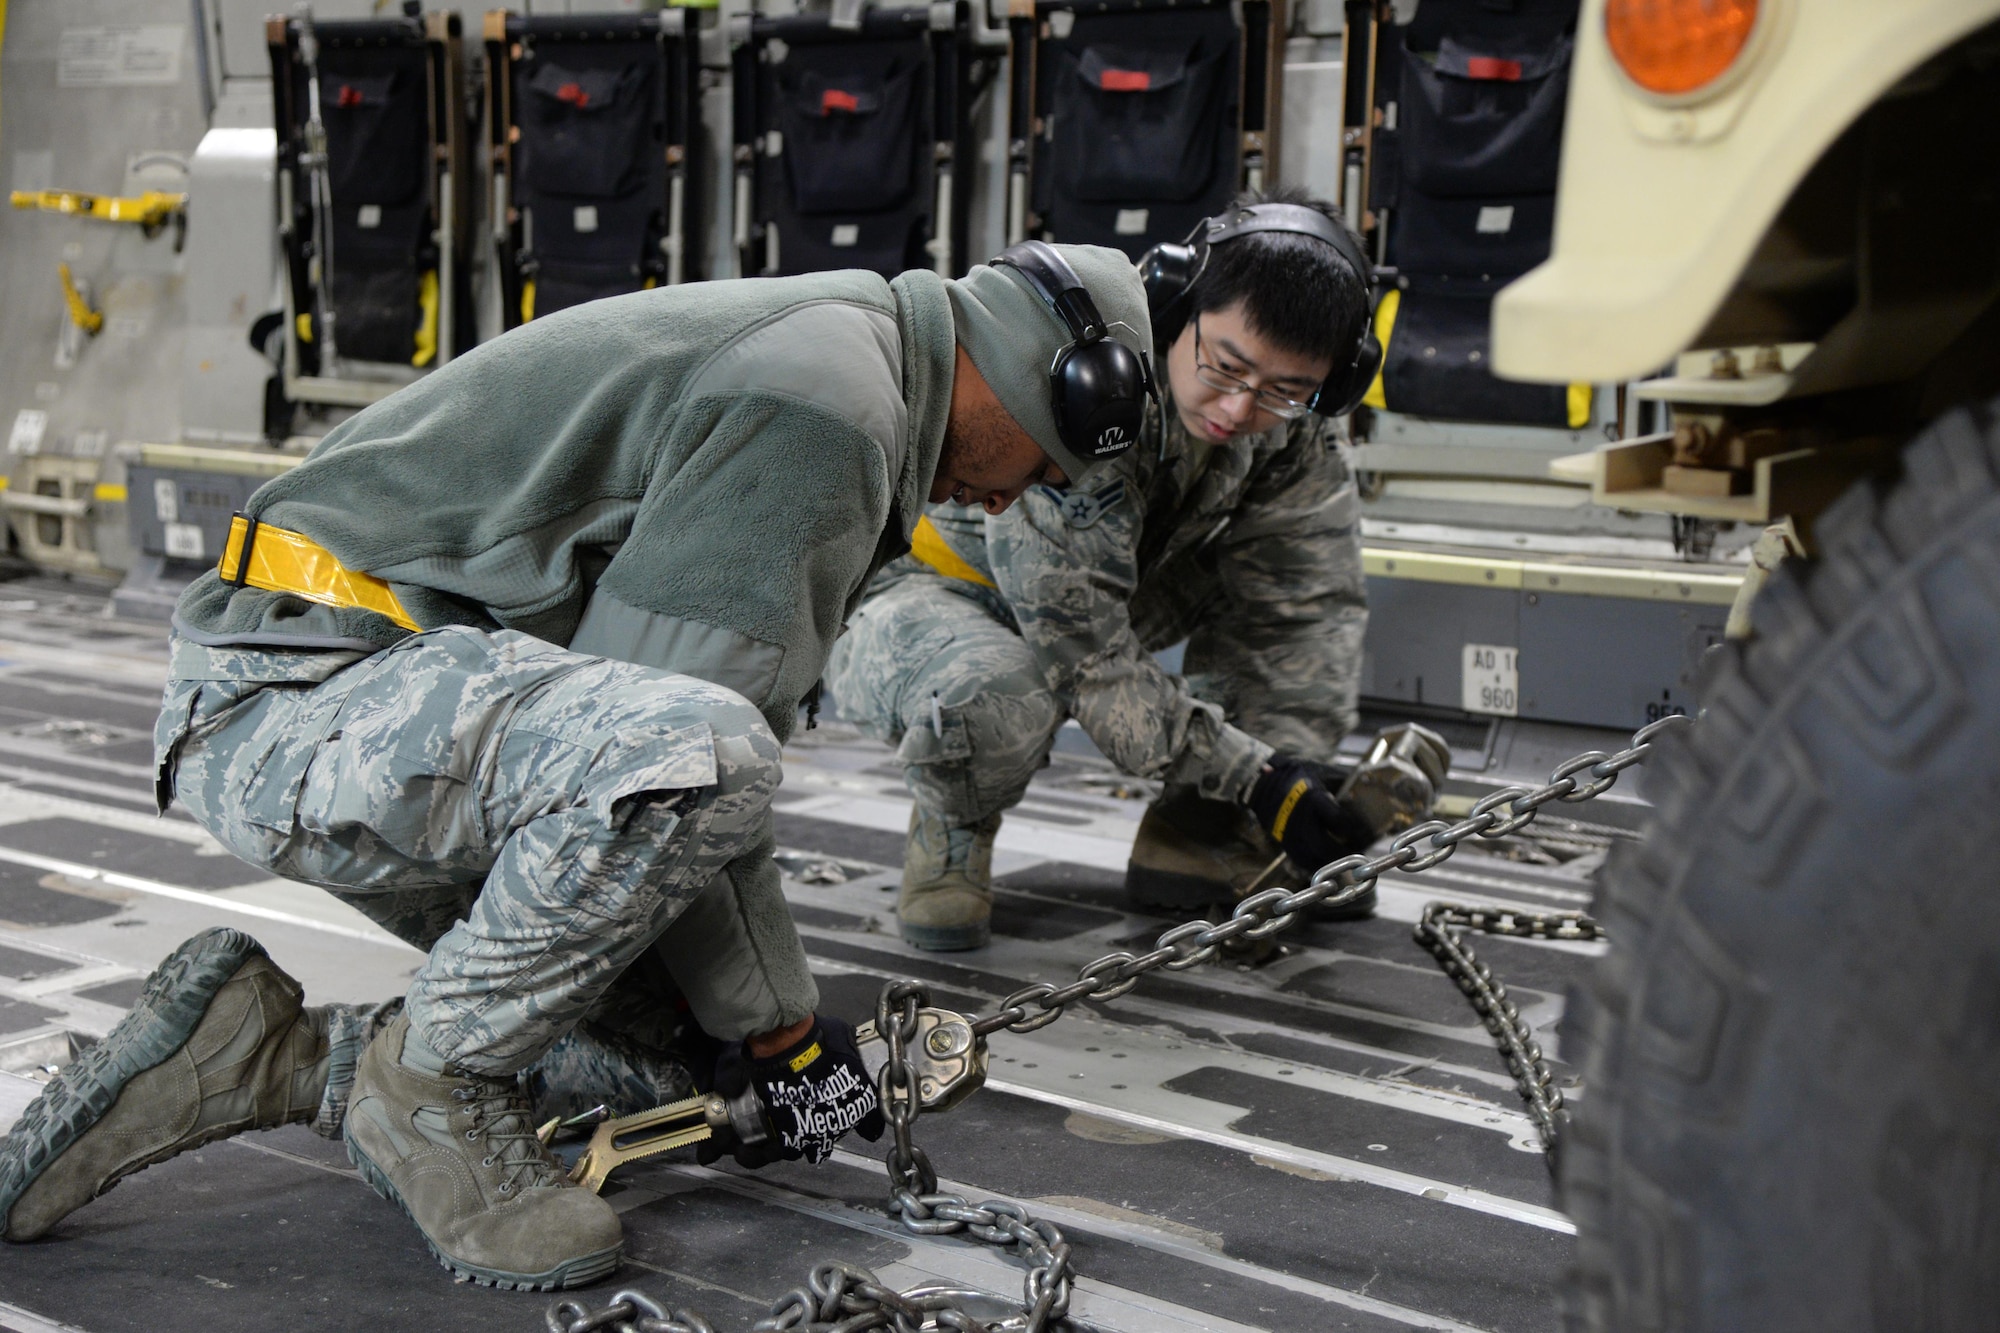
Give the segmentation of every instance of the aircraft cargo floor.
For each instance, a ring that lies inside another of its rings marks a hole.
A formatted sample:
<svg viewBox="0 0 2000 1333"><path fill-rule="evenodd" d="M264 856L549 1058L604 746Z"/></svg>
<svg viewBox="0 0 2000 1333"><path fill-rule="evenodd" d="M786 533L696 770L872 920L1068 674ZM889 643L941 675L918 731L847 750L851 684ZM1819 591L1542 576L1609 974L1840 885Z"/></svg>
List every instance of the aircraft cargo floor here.
<svg viewBox="0 0 2000 1333"><path fill-rule="evenodd" d="M1440 898L1542 911L1587 907L1590 871L1640 812L1625 782L1614 799L1549 812L1567 841L1480 846L1425 874L1389 876L1375 921L1296 928L1271 960L1148 975L1131 994L1028 1035L995 1034L989 1085L960 1108L916 1123L947 1190L978 1200L1010 1197L1058 1224L1075 1247L1077 1323L1100 1330L1551 1329L1573 1241L1519 1098L1470 1007L1409 935L1424 902ZM157 959L197 929L226 923L254 933L315 999L380 999L403 989L419 955L318 890L265 877L226 854L183 814L153 815L150 732L165 664L165 627L104 618L101 597L52 581L0 583L0 1067L29 1071L112 1027ZM540 1329L552 1297L459 1285L430 1259L409 1222L361 1183L338 1146L297 1128L219 1143L132 1177L37 1244L0 1246L0 1330L219 1331L273 1327L499 1333ZM920 955L899 941L891 909L909 803L888 752L835 722L794 740L776 813L790 900L830 1011L860 1021L889 977L923 978L940 1005L974 1013L1033 980L1065 981L1088 959L1150 941L1170 922L1128 909L1120 881L1144 794L1093 756L1060 753L1000 834L994 944L969 955ZM627 1261L615 1278L576 1295L594 1307L625 1286L705 1313L721 1330L743 1329L826 1258L866 1265L897 1289L940 1279L1018 1299L1023 1269L989 1245L909 1235L883 1212L882 1148L851 1140L827 1166L700 1168L689 1151L622 1170L607 1189L626 1225ZM1564 987L1600 946L1474 938L1553 1055ZM1505 777L1543 779L1552 760L1623 737L1566 729ZM28 1076L0 1073L0 1126L35 1092Z"/></svg>

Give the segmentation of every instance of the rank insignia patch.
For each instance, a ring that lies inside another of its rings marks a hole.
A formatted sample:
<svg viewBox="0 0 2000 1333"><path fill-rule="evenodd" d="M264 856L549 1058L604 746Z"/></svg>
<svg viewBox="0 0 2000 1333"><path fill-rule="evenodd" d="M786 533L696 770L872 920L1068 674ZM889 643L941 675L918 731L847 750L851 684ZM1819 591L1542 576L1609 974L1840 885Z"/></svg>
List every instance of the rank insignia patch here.
<svg viewBox="0 0 2000 1333"><path fill-rule="evenodd" d="M1124 498L1126 484L1121 478L1109 482L1094 491L1071 490L1066 492L1054 492L1060 513L1070 526L1080 528L1091 527Z"/></svg>

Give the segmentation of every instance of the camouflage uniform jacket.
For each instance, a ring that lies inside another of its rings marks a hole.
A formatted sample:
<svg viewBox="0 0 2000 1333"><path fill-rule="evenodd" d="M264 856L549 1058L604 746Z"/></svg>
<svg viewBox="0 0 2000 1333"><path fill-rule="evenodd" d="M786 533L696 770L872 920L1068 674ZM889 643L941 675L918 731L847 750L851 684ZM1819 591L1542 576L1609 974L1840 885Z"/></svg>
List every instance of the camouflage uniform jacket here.
<svg viewBox="0 0 2000 1333"><path fill-rule="evenodd" d="M1142 441L1119 460L1083 475L1066 492L1038 486L1004 515L969 520L964 511L934 506L927 515L950 549L991 584L976 593L1014 623L1041 663L1047 680L1100 749L1126 772L1196 786L1214 799L1241 800L1274 747L1327 760L1354 720L1366 615L1356 489L1329 420L1311 415L1262 434L1215 445L1191 437L1170 404L1150 412ZM1190 635L1185 678L1163 670L1150 654Z"/></svg>

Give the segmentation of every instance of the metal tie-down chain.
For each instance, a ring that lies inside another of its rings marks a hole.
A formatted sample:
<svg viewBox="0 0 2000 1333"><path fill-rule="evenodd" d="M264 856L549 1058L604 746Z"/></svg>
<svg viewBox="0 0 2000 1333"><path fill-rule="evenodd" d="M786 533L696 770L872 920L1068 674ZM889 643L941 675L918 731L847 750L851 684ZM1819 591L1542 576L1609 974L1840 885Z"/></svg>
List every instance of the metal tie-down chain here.
<svg viewBox="0 0 2000 1333"><path fill-rule="evenodd" d="M1566 1120L1562 1095L1529 1026L1509 998L1506 988L1463 940L1466 928L1504 936L1586 941L1606 938L1601 925L1582 913L1532 914L1434 901L1426 906L1414 931L1415 941L1432 953L1446 974L1468 998L1496 1044L1537 1127L1552 1170L1558 1148L1561 1124Z"/></svg>
<svg viewBox="0 0 2000 1333"><path fill-rule="evenodd" d="M818 1266L806 1286L787 1293L750 1333L861 1333L865 1330L1039 1333L1064 1327L1074 1279L1070 1248L1056 1226L1005 1200L973 1205L961 1196L938 1193L936 1171L912 1134L922 1101L907 1045L918 1036L918 1011L928 1006L928 986L906 979L888 984L878 1000L877 1027L889 1052L876 1081L892 1140L886 1162L891 1184L888 1210L913 1235L964 1233L1005 1248L1029 1263L1021 1309L994 1322L966 1309L981 1294L934 1287L898 1293L884 1287L867 1270L837 1262ZM1464 820L1423 822L1399 834L1382 856L1351 855L1320 869L1301 890L1268 889L1243 899L1225 922L1192 921L1166 930L1148 954L1113 953L1092 961L1066 986L1038 982L1006 997L999 1009L970 1020L978 1038L1000 1030L1028 1033L1058 1020L1072 1002L1118 999L1151 970L1188 970L1215 959L1222 945L1237 938L1264 939L1280 933L1314 905L1349 903L1391 870L1420 871L1444 862L1469 838L1501 839L1527 826L1551 802L1580 803L1610 790L1622 772L1645 761L1655 736L1693 720L1671 715L1638 730L1624 750L1583 752L1560 765L1540 788L1505 786L1477 802ZM1415 928L1415 936L1470 1000L1501 1052L1551 1156L1566 1117L1561 1096L1534 1036L1500 983L1464 942L1463 931L1576 941L1603 939L1604 931L1584 913L1533 914L1432 902ZM698 1314L666 1310L640 1293L625 1291L595 1313L573 1300L560 1301L547 1312L549 1333L715 1333Z"/></svg>
<svg viewBox="0 0 2000 1333"><path fill-rule="evenodd" d="M939 1193L937 1175L925 1152L912 1141L912 1125L921 1108L917 1076L909 1060L907 1044L917 1036L919 1010L928 1005L928 987L907 979L888 984L877 1001L877 1031L884 1037L889 1053L876 1081L892 1139L886 1163L891 1185L888 1209L913 1234L938 1235L964 1231L979 1239L1007 1248L1031 1264L1024 1282L1024 1302L1019 1320L994 1327L1013 1327L1036 1333L1065 1318L1071 1294L1071 1249L1054 1223L1032 1218L1019 1203L990 1200L975 1207L961 1196Z"/></svg>

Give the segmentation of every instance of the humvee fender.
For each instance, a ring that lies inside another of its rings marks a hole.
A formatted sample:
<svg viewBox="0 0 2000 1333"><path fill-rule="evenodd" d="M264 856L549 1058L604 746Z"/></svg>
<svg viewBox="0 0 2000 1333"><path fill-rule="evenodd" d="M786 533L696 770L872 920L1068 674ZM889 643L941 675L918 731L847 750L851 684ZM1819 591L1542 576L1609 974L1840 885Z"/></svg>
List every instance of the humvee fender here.
<svg viewBox="0 0 2000 1333"><path fill-rule="evenodd" d="M1616 64L1605 40L1607 0L1586 0L1580 17L1558 189L1554 252L1548 261L1500 293L1494 307L1494 369L1501 377L1557 383L1579 380L1606 382L1646 375L1698 340L1799 185L1857 120L1895 95L1913 71L2000 16L2000 0L1760 0L1753 40L1727 76L1684 98L1660 98L1638 92ZM1779 272L1772 279L1781 287L1801 275ZM1795 266L1807 257L1795 247L1786 258ZM1891 151L1908 154L1915 145L1907 139Z"/></svg>

